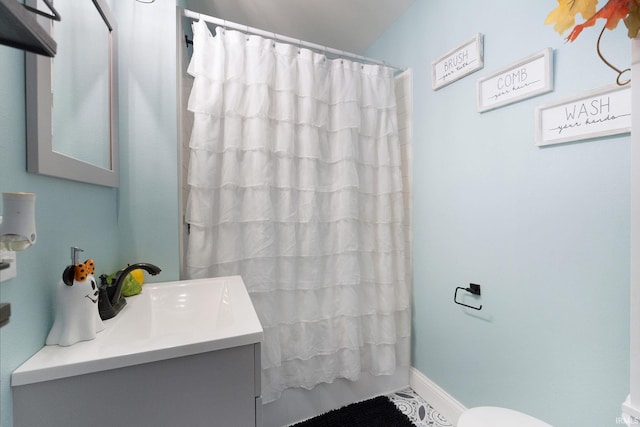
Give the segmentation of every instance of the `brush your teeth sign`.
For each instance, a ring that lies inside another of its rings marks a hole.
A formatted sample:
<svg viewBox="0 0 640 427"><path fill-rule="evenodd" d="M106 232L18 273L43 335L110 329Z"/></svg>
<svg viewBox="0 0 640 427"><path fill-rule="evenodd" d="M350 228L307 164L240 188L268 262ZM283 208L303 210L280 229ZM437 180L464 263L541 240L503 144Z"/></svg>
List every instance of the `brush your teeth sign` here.
<svg viewBox="0 0 640 427"><path fill-rule="evenodd" d="M631 126L631 85L621 87L614 85L590 91L582 95L544 106L538 107L535 114L536 120L536 145L541 146L606 136L630 132Z"/></svg>
<svg viewBox="0 0 640 427"><path fill-rule="evenodd" d="M437 90L457 80L482 68L484 63L483 56L483 35L479 33L472 38L458 47L441 56L432 62L432 89Z"/></svg>

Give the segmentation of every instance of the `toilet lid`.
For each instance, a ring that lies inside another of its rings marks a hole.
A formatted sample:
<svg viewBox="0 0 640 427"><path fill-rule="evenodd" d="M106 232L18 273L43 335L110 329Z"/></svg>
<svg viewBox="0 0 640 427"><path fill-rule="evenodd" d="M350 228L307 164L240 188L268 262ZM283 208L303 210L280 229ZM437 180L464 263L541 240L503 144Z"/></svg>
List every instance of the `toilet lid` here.
<svg viewBox="0 0 640 427"><path fill-rule="evenodd" d="M552 427L551 425L533 417L520 412L504 408L496 407L477 407L465 411L459 418L457 426L460 427L512 427L516 426L521 427Z"/></svg>

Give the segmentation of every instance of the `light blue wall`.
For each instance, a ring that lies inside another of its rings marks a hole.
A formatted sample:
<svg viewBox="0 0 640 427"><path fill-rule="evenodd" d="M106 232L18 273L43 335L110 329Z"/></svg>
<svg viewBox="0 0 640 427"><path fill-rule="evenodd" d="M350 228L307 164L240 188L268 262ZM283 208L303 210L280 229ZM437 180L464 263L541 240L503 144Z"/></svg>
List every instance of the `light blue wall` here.
<svg viewBox="0 0 640 427"><path fill-rule="evenodd" d="M121 179L125 184L120 188L119 231L121 258L154 263L164 270L157 280L163 281L177 279L179 274L178 226L179 222L178 201L177 126L176 47L176 1L157 1L151 4L128 1L115 3L114 10L119 23L120 97L120 141L126 149L121 156Z"/></svg>
<svg viewBox="0 0 640 427"><path fill-rule="evenodd" d="M570 46L541 22L557 2L550 0L536 2L419 0L370 51L370 55L414 68L415 88L415 229L414 234L415 278L414 365L468 407L486 404L507 406L534 414L557 426L613 426L628 390L629 172L627 136L540 149L533 146L533 107L608 84L614 76L596 57L594 30L588 31ZM127 262L150 261L164 267L160 280L172 280L178 277L175 64L175 2L158 1L150 5L133 2L113 2L120 32L120 124L122 188L115 190L25 173L23 53L0 45L0 191L36 191L39 244L18 255L18 278L0 284L0 301L11 302L14 313L8 326L0 329L0 424L11 427L10 372L41 347L53 319L52 289L68 259L68 247L76 243L98 261L98 271L115 269ZM548 46L556 48L556 90L549 94L483 114L475 113L475 79ZM434 93L430 87L430 64L433 59L480 31L485 35L485 69ZM476 318L452 303L454 288L473 282L482 283L484 308ZM607 34L603 48L614 63L629 66L628 47L621 30ZM71 199L82 200L82 205L71 205Z"/></svg>
<svg viewBox="0 0 640 427"><path fill-rule="evenodd" d="M558 3L554 0L516 2L509 0L475 1L419 0L367 53L371 56L414 68L414 316L413 365L466 406L497 405L528 412L558 427L591 426L615 426L621 404L629 391L629 367L630 172L628 135L539 149L534 144L534 107L614 83L616 75L599 60L595 51L596 29L587 30L574 44L567 44L543 20ZM476 79L548 47L555 49L555 92L481 114L475 111ZM431 90L431 61L480 32L485 36L485 68L436 92ZM630 43L623 29L604 35L603 52L622 69L630 66ZM453 303L454 288L472 282L482 284L482 312L467 311Z"/></svg>
<svg viewBox="0 0 640 427"><path fill-rule="evenodd" d="M0 301L11 303L13 313L9 324L0 330L0 426L7 427L13 426L10 375L13 370L42 347L53 320L54 288L64 268L69 262L69 246L77 245L85 249L85 255L96 260L98 274L115 270L129 262L146 261L156 263L164 270L156 280L175 280L178 276L178 243L177 173L176 156L175 3L159 1L150 5L132 2L117 2L113 9L119 22L120 70L120 98L121 186L119 190L26 173L24 74L24 55L22 51L0 45L0 191L25 191L37 193L36 212L38 236L37 245L18 255L17 278L0 284Z"/></svg>

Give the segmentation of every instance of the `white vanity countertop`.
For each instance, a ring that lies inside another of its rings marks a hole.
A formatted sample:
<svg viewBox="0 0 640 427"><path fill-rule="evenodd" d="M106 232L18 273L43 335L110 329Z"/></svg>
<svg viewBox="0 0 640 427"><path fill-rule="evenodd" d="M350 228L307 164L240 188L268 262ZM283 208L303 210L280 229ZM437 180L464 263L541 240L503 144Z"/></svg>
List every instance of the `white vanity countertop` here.
<svg viewBox="0 0 640 427"><path fill-rule="evenodd" d="M225 277L149 284L144 284L142 294L127 298L127 304L117 316L104 322L105 330L98 333L93 340L80 342L68 347L46 346L14 371L11 378L12 386L16 386L85 374L218 350L261 342L263 338L263 331L245 286L240 276Z"/></svg>

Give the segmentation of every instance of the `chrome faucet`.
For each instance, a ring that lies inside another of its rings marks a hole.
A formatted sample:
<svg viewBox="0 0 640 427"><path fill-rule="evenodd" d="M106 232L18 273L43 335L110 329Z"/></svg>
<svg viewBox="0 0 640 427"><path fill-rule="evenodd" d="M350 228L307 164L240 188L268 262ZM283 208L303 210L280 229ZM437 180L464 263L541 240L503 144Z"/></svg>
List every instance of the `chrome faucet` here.
<svg viewBox="0 0 640 427"><path fill-rule="evenodd" d="M106 275L99 276L102 280L102 284L99 289L100 291L98 305L99 313L102 320L106 320L115 316L119 313L126 304L126 300L122 295L122 288L125 280L131 271L138 269L146 270L150 275L156 275L161 272L161 268L149 263L137 263L128 266L116 274L114 284L108 285L106 281Z"/></svg>

